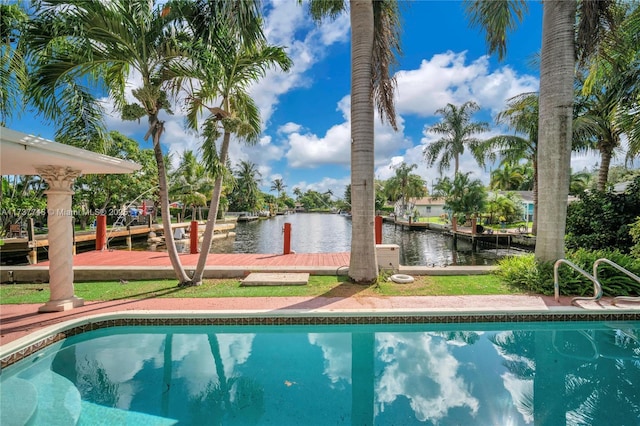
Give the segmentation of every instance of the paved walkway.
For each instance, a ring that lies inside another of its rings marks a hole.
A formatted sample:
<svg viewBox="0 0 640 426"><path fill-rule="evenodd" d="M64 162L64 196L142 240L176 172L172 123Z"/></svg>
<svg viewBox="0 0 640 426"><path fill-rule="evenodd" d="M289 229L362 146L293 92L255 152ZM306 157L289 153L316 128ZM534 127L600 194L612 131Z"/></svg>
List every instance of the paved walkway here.
<svg viewBox="0 0 640 426"><path fill-rule="evenodd" d="M301 312L305 313L354 312L388 312L401 314L411 312L440 313L531 312L545 312L557 310L574 310L578 312L585 309L598 311L607 310L640 310L640 304L621 304L617 306L611 306L610 299L604 299L598 302L581 302L579 307L572 306L570 297L561 297L558 303L550 296L444 296L378 297L360 296L356 293L340 297L302 297L210 298L155 298L139 300L120 300L100 302L86 302L85 306L64 312L38 313L39 304L0 305L0 344L4 345L33 332L49 326L69 320L93 315L117 312L150 311L172 311L188 313L252 312L283 313Z"/></svg>

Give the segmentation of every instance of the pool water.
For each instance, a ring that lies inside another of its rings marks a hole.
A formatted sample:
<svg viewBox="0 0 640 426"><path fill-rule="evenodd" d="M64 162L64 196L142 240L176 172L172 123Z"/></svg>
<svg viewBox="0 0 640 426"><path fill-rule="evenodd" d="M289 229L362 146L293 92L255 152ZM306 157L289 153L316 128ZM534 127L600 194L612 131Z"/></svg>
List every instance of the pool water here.
<svg viewBox="0 0 640 426"><path fill-rule="evenodd" d="M640 322L513 323L327 326L202 326L112 327L85 333L61 341L1 371L2 425L21 424L31 416L31 424L59 424L204 425L561 425L640 425Z"/></svg>

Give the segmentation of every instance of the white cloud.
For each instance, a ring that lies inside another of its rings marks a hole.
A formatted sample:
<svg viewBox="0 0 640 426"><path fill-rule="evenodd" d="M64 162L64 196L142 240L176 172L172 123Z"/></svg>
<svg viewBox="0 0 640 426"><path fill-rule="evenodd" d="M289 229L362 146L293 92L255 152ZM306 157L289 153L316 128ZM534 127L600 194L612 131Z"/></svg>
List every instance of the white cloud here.
<svg viewBox="0 0 640 426"><path fill-rule="evenodd" d="M335 199L342 199L345 191L345 187L350 184L350 176L346 176L341 178L325 177L318 181L310 183L305 181L301 181L289 187L289 193L292 193L293 188L300 188L303 193L309 190L316 191L320 193L324 193L329 190L334 194L332 198Z"/></svg>
<svg viewBox="0 0 640 426"><path fill-rule="evenodd" d="M494 113L502 109L507 99L525 91L536 91L538 87L538 78L528 75L519 75L507 65L492 71L487 56L482 56L470 62L467 59L467 52L453 52L449 51L423 60L418 69L398 71L396 75L398 85L396 101L400 131L395 133L388 125L383 125L377 116L375 133L376 145L376 179L387 179L396 173L390 166L404 162L417 165L416 173L423 177L431 188L432 184L440 175L436 167L427 167L422 153L428 143L438 139L433 135L424 134L419 143L414 146L404 133L404 117L411 115L421 117L434 116L435 111L448 103L461 104L469 100L474 100ZM310 168L328 164L339 164L348 167L350 163L350 138L349 97L345 96L337 105L345 121L331 126L323 136L307 133L292 132L289 136L290 149L285 153L291 167ZM472 171L472 177L488 182L488 171L480 169L474 159L467 153L461 159L461 170ZM484 136L489 137L501 131L496 129Z"/></svg>
<svg viewBox="0 0 640 426"><path fill-rule="evenodd" d="M351 349L351 336L346 333L309 333L308 337L310 344L319 346L322 350L324 361L324 369L323 373L329 378L332 388L343 388L345 383L351 384L352 347Z"/></svg>
<svg viewBox="0 0 640 426"><path fill-rule="evenodd" d="M302 130L302 126L296 123L290 122L288 122L278 128L278 133L288 134L291 133L299 132Z"/></svg>
<svg viewBox="0 0 640 426"><path fill-rule="evenodd" d="M312 168L328 164L338 164L348 167L350 159L350 130L347 122L334 126L329 129L324 137L319 137L313 134L307 134L293 133L288 136L288 140L290 148L286 155L288 161L290 166L296 168Z"/></svg>
<svg viewBox="0 0 640 426"><path fill-rule="evenodd" d="M328 129L324 136L320 137L311 133L302 134L297 132L289 133L288 138L289 149L286 156L290 166L296 168L312 168L327 164L342 165L348 168L350 164L351 144L350 97L346 96L338 102L338 110L342 112L344 122L334 125ZM410 146L410 142L404 137L403 132L404 127L402 118L398 116L398 132L394 131L389 125L381 123L376 111L375 127L374 132L375 136L375 161L378 165L383 163L399 149Z"/></svg>
<svg viewBox="0 0 640 426"><path fill-rule="evenodd" d="M305 74L312 66L323 58L333 44L348 42L349 26L348 14L339 15L334 21L324 21L322 25L317 25L311 20L305 7L291 1L279 0L272 1L266 9L267 13L265 17L265 34L269 43L285 47L293 65L289 72L270 70L263 79L252 86L250 92L260 109L263 122L268 126L270 118L279 101L280 96L296 88L312 86L313 82ZM300 37L301 32L304 36Z"/></svg>
<svg viewBox="0 0 640 426"><path fill-rule="evenodd" d="M538 87L538 79L532 76L526 75L520 76L508 66L502 67L494 71L489 70L488 56L482 56L467 64L467 52L448 52L434 55L430 60L423 59L418 69L412 70L402 70L396 73L398 87L397 94L397 111L401 114L411 114L423 117L433 116L436 110L443 107L448 103L461 104L470 100L475 100L483 107L494 111L503 108L505 100L522 92L537 91Z"/></svg>
<svg viewBox="0 0 640 426"><path fill-rule="evenodd" d="M480 401L471 394L470 387L462 373L459 372L460 363L451 353L445 342L440 341L429 333L376 333L376 352L382 364L376 385L376 394L375 409L376 413L383 412L387 406L391 406L398 398L403 397L407 399L418 421L429 421L436 424L448 415L450 410L464 410L474 417L479 409Z"/></svg>

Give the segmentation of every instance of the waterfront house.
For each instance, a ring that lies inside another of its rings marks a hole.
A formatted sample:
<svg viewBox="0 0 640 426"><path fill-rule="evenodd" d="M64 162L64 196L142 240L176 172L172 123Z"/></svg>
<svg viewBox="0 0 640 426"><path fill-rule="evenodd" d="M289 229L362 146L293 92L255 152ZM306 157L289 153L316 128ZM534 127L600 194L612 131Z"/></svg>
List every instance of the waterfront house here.
<svg viewBox="0 0 640 426"><path fill-rule="evenodd" d="M406 213L414 216L416 212L419 217L433 217L448 213L444 209L445 199L441 197L421 197L419 198L408 198L406 205ZM402 198L395 203L394 212L398 218L404 215Z"/></svg>

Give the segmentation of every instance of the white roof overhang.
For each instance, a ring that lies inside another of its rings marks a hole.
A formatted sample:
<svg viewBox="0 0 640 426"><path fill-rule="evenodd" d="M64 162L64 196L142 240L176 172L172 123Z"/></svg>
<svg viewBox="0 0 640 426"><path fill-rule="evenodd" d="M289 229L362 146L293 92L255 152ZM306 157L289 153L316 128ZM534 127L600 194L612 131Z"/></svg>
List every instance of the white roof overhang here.
<svg viewBox="0 0 640 426"><path fill-rule="evenodd" d="M37 175L40 168L51 166L69 167L78 171L82 174L122 174L131 173L142 168L139 164L52 141L39 137L23 133L0 126L0 175Z"/></svg>

